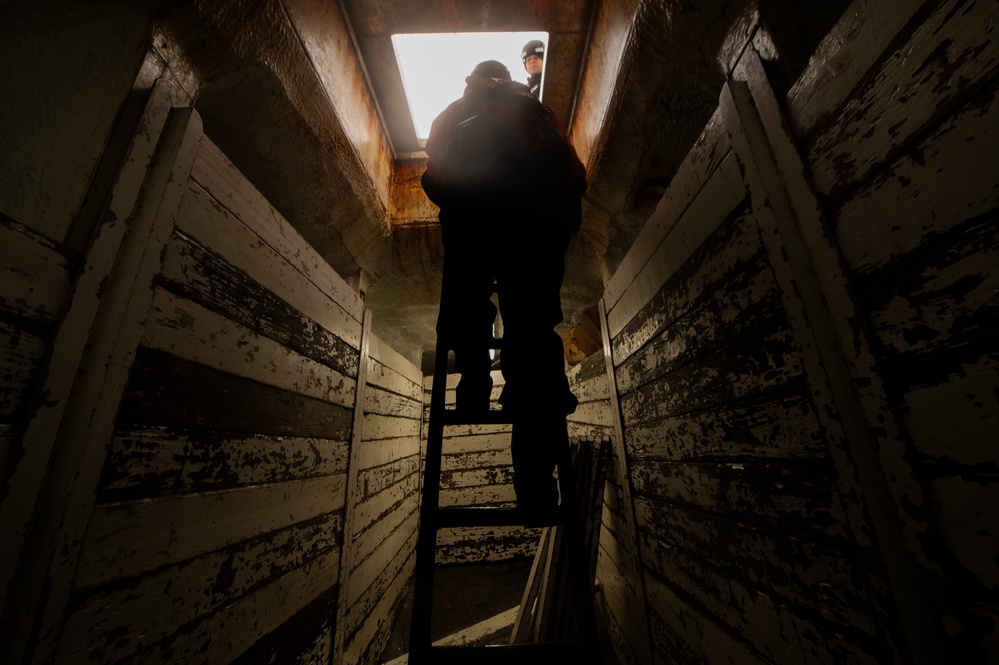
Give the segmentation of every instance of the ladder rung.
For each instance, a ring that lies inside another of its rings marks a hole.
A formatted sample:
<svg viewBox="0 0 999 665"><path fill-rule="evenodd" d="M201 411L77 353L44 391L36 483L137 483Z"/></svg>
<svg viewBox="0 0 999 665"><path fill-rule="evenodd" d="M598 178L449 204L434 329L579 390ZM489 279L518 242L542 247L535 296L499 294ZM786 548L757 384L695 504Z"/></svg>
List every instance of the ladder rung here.
<svg viewBox="0 0 999 665"><path fill-rule="evenodd" d="M562 523L561 510L557 510L549 516L540 517L532 515L525 521L525 513L515 508L487 507L463 507L459 508L439 508L437 514L437 528L456 527L493 526L507 526L528 525L533 527L544 526L552 526Z"/></svg>
<svg viewBox="0 0 999 665"><path fill-rule="evenodd" d="M443 410L442 418L444 425L479 424L508 424L512 422L511 416L500 410L493 410L474 412L467 412L454 409Z"/></svg>

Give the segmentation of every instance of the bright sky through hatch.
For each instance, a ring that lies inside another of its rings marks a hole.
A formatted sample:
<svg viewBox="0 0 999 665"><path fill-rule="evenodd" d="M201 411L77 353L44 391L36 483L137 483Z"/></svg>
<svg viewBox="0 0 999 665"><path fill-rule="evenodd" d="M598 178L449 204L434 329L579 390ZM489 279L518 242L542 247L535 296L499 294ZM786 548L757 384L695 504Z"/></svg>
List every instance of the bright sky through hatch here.
<svg viewBox="0 0 999 665"><path fill-rule="evenodd" d="M485 60L498 60L509 68L514 81L526 83L527 75L520 57L523 45L536 38L548 44L548 32L518 32L514 33L473 33L405 34L392 35L392 39L418 136L422 141L427 138L433 120L448 104L462 96L465 85L464 78L469 75L476 64Z"/></svg>

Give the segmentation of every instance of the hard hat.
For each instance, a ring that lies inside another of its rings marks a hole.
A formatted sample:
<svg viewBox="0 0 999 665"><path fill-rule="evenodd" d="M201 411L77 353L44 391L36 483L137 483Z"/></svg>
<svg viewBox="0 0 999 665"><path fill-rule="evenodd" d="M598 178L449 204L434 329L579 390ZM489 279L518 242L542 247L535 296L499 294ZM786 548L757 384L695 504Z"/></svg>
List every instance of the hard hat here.
<svg viewBox="0 0 999 665"><path fill-rule="evenodd" d="M526 62L527 57L531 55L536 55L543 60L544 58L545 46L543 42L538 40L532 40L525 44L523 48L522 47L521 59Z"/></svg>

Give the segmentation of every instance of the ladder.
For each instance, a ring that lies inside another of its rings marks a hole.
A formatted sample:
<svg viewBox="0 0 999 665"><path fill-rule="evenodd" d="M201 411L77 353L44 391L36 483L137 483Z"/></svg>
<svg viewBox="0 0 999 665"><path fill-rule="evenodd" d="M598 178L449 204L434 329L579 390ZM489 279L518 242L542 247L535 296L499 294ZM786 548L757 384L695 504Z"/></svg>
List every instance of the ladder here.
<svg viewBox="0 0 999 665"><path fill-rule="evenodd" d="M532 521L530 525L560 527L564 530L577 633L577 641L479 646L434 646L431 641L431 630L437 533L439 529L453 527L524 525L524 515L515 508L487 507L439 507L443 438L445 426L467 424L508 424L513 420L501 411L491 410L470 415L445 407L449 343L438 334L431 397L419 532L417 544L409 658L410 665L444 665L452 663L507 663L523 665L569 662L597 665L600 661L596 626L589 575L589 563L584 548L575 481L567 434L561 442L557 462L560 504L554 517L548 523ZM492 348L500 350L503 340L493 339Z"/></svg>

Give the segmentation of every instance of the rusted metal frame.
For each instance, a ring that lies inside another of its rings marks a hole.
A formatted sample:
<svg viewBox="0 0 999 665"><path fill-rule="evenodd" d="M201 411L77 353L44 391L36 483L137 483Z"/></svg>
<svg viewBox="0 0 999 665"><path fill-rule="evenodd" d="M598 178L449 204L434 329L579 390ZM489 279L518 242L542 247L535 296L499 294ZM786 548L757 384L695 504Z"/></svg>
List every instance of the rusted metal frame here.
<svg viewBox="0 0 999 665"><path fill-rule="evenodd" d="M652 663L650 617L648 597L646 592L645 575L639 543L636 518L626 451L620 403L618 393L606 304L602 298L599 303L599 313L604 354L612 416L613 429L612 438L612 455L616 459L613 465L622 492L628 544L632 551L632 557L636 570L632 571L638 590L641 595L643 625L639 627L642 640L640 644L632 645L642 663Z"/></svg>
<svg viewBox="0 0 999 665"><path fill-rule="evenodd" d="M781 290L787 315L802 350L802 361L820 421L826 432L849 525L859 549L866 554L864 563L872 598L884 628L914 663L942 663L939 643L925 593L913 565L926 558L914 536L925 528L904 506L921 506L923 496L900 493L899 483L913 476L881 381L875 371L868 332L861 326L862 316L849 291L846 271L836 246L826 230L818 202L813 193L756 53L748 50L735 75L748 80L730 81L723 90L720 101L736 152L743 164L756 215ZM879 603L878 592L887 577L890 597ZM880 428L884 436L873 435Z"/></svg>
<svg viewBox="0 0 999 665"><path fill-rule="evenodd" d="M334 623L333 664L340 665L343 661L347 632L349 589L350 578L353 568L353 530L356 507L360 498L359 478L360 450L363 443L363 429L365 398L369 358L372 316L371 310L366 308L363 317L356 383L350 454L346 476L346 495L344 505L341 552L340 557L338 598Z"/></svg>
<svg viewBox="0 0 999 665"><path fill-rule="evenodd" d="M200 117L189 108L172 109L164 123L161 138L147 165L141 163L142 174L131 172L119 179L144 177L127 213L117 219L129 222L108 223L106 243L102 233L93 246L86 262L96 271L102 266L105 271L95 277L86 266L74 291L73 303L59 333L84 340L73 365L56 365L56 350L50 368L50 381L61 379L66 392L57 414L46 414L56 418L57 432L47 432L52 449L60 450L49 465L46 488L40 488L36 513L53 517L52 522L39 522L39 527L27 540L16 585L12 587L8 607L20 609L27 621L33 621L35 630L18 634L14 640L17 662L50 662L57 646L62 616L74 581L78 559L96 499L96 490L105 458L112 439L117 410L142 333L144 319L153 296L154 283L203 133ZM170 103L170 92L155 95L159 104ZM74 304L89 311L72 312ZM64 339L56 341L68 347L73 345ZM125 227L124 232L115 233L117 225ZM71 348L57 349L70 354Z"/></svg>

